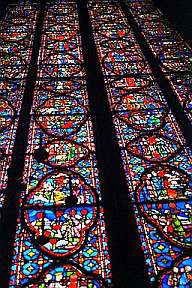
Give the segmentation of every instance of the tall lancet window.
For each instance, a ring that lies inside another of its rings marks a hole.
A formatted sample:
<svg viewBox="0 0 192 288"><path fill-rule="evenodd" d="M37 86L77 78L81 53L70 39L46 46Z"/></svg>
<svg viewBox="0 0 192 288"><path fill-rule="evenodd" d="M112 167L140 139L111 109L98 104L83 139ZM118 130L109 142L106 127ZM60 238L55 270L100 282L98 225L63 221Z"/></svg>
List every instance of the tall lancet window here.
<svg viewBox="0 0 192 288"><path fill-rule="evenodd" d="M21 7L16 6L8 9L1 37L4 41L1 47L3 55L0 60L4 63L3 78L7 77L19 79L30 73L34 66L27 70L31 52L31 42L34 45L32 49L37 49L35 42L39 36L40 45L34 89L31 95L24 94L24 101L31 97L31 108L28 115L24 112L29 121L26 150L23 160L22 183L18 188L19 204L14 245L14 251L11 263L9 287L104 287L111 284L111 276L104 217L96 157L93 132L86 86L84 63L81 46L81 39L79 31L77 4L73 1L64 1L56 4L49 3L45 6ZM7 93L1 101L2 115L1 119L5 142L2 148L4 168L7 168L7 159L11 152L6 148L9 136L14 145L13 138L17 125L22 94L17 87L24 80L15 80L15 83L9 83L5 81L1 84L3 93ZM43 22L34 23L37 17L45 18ZM20 119L19 125L26 129L25 123ZM33 42L32 34L36 28L36 37ZM13 170L11 177L15 177ZM6 180L2 174L2 180ZM35 56L33 51L33 62Z"/></svg>
<svg viewBox="0 0 192 288"><path fill-rule="evenodd" d="M29 63L31 58L33 38L37 15L37 11L35 6L29 7L24 10L20 7L10 7L1 23L0 36L0 131L1 135L0 142L1 142L0 151L1 166L0 173L0 208L4 205L7 183L7 170L11 162L18 123L23 97L24 88L26 84L26 78L27 76ZM29 23L29 18L30 20L30 26Z"/></svg>
<svg viewBox="0 0 192 288"><path fill-rule="evenodd" d="M120 4L109 1L103 2L89 1L88 7L101 66L105 82L110 106L121 152L122 159L127 180L127 193L134 205L136 219L151 283L160 287L190 287L191 263L189 252L192 246L191 221L191 152L185 144L185 140L177 122L169 106L170 102L167 95L169 89L175 98L171 101L176 101L177 96L188 117L190 117L190 78L189 74L191 57L191 50L169 27L161 17L160 12L153 6L152 1L127 1L129 5ZM152 53L159 56L159 64L163 73L159 73L157 65L150 60ZM172 84L166 88L166 78L163 85L159 79L165 76ZM143 44L142 32L150 46L146 49ZM133 14L135 19L131 16L130 10ZM176 94L171 91L172 86ZM181 70L181 74L175 73ZM158 71L159 77L155 76Z"/></svg>

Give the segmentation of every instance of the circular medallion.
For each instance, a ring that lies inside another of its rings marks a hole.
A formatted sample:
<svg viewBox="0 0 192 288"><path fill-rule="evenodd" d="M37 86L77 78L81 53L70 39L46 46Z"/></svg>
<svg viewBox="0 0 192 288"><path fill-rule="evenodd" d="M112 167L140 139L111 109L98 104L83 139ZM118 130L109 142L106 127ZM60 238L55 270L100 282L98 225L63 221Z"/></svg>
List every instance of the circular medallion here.
<svg viewBox="0 0 192 288"><path fill-rule="evenodd" d="M98 29L98 33L105 37L106 38L115 39L119 39L124 37L129 34L130 30L129 26L123 23L119 23L115 22L113 23L104 23L100 25Z"/></svg>
<svg viewBox="0 0 192 288"><path fill-rule="evenodd" d="M89 5L91 8L95 13L104 15L104 17L113 14L118 14L119 16L118 9L119 11L119 6L114 3L112 4L108 3L107 5L100 3L95 3L91 4L91 2Z"/></svg>
<svg viewBox="0 0 192 288"><path fill-rule="evenodd" d="M177 72L181 72L192 71L192 52L187 49L185 50L174 49L173 47L169 47L169 48L162 50L159 55L159 58L164 68Z"/></svg>
<svg viewBox="0 0 192 288"><path fill-rule="evenodd" d="M160 134L156 134L154 133L150 135L143 135L133 139L132 141L128 143L126 147L129 153L133 154L135 156L154 163L159 162L168 161L169 159L174 157L179 151L181 147L180 143L175 142L175 141Z"/></svg>
<svg viewBox="0 0 192 288"><path fill-rule="evenodd" d="M82 69L82 63L79 59L75 57L71 54L55 53L57 54L50 54L48 58L41 63L42 67L46 74L47 74L51 77L55 78L62 77L71 77L71 76L79 74L79 73Z"/></svg>
<svg viewBox="0 0 192 288"><path fill-rule="evenodd" d="M17 6L12 8L11 7L9 8L7 17L11 19L17 18L16 19L26 18L24 17L27 17L27 19L30 15L30 19L34 17L35 8L34 10L32 7Z"/></svg>
<svg viewBox="0 0 192 288"><path fill-rule="evenodd" d="M136 199L142 213L150 223L157 227L163 236L172 243L183 248L191 249L191 210L190 212L192 190L189 185L190 179L186 173L179 169L166 165L163 165L151 168L146 171L141 178L141 182L136 191Z"/></svg>
<svg viewBox="0 0 192 288"><path fill-rule="evenodd" d="M49 50L59 53L69 53L69 52L74 50L77 49L77 43L71 41L67 42L63 41L65 42L60 41L62 42L48 42L46 48Z"/></svg>
<svg viewBox="0 0 192 288"><path fill-rule="evenodd" d="M46 145L42 147L47 151L48 155L48 156L44 162L49 165L55 167L69 167L76 164L76 163L80 161L84 158L88 156L90 151L89 152L88 148L81 144L76 143L72 141L59 139L61 140L54 140L46 144Z"/></svg>
<svg viewBox="0 0 192 288"><path fill-rule="evenodd" d="M75 133L80 130L82 126L85 122L87 118L87 113L86 109L75 100L71 97L64 95L60 95L62 96L53 97L49 99L35 111L35 118L39 126L44 130L46 134L61 138L68 136Z"/></svg>
<svg viewBox="0 0 192 288"><path fill-rule="evenodd" d="M128 94L132 91L137 91L147 87L151 84L151 81L149 79L141 78L129 77L126 77L115 80L113 80L110 84L110 86L114 94L119 94L121 95Z"/></svg>
<svg viewBox="0 0 192 288"><path fill-rule="evenodd" d="M77 80L73 79L75 80L62 80L50 81L43 84L42 85L41 87L46 90L50 92L58 93L63 94L69 93L73 91L79 90L81 88L82 82L81 80Z"/></svg>
<svg viewBox="0 0 192 288"><path fill-rule="evenodd" d="M65 41L65 42L70 39L76 36L76 31L74 31L73 27L70 26L65 24L65 23L60 24L62 25L54 25L50 26L46 29L46 33L50 40L55 41Z"/></svg>
<svg viewBox="0 0 192 288"><path fill-rule="evenodd" d="M16 54L23 52L23 50L26 50L26 46L23 45L17 42L13 42L12 44L12 42L8 43L9 42L5 42L1 43L0 49L0 53L8 53L6 54L11 53L11 54L14 53L18 53Z"/></svg>
<svg viewBox="0 0 192 288"><path fill-rule="evenodd" d="M167 23L161 19L155 19L157 20L145 22L145 32L150 36L160 38L172 37L173 33L174 33L172 29L168 27Z"/></svg>
<svg viewBox="0 0 192 288"><path fill-rule="evenodd" d="M136 91L138 92L128 94L123 96L119 102L115 107L115 112L117 117L133 128L140 131L156 131L160 129L160 128L164 126L164 122L167 115L167 110L164 104L160 101L155 100L155 99L146 93L142 91Z"/></svg>
<svg viewBox="0 0 192 288"><path fill-rule="evenodd" d="M159 11L159 10L152 6L142 6L142 8L137 10L137 16L142 20L147 21L151 21L156 20L162 17L162 15Z"/></svg>
<svg viewBox="0 0 192 288"><path fill-rule="evenodd" d="M130 49L131 46L132 48L135 44L134 42L127 38L122 38L124 39L116 39L104 41L101 42L101 46L106 49L111 50L120 50L125 51L126 49Z"/></svg>
<svg viewBox="0 0 192 288"><path fill-rule="evenodd" d="M29 28L28 27L23 25L24 26L11 25L7 27L1 32L0 33L0 37L3 41L10 42L17 42L21 41L27 37L29 32L28 33Z"/></svg>
<svg viewBox="0 0 192 288"><path fill-rule="evenodd" d="M22 72L25 67L26 63L18 54L10 53L1 53L0 56L0 66L4 67L3 68L0 72L0 77L5 78L14 78L19 75L18 74Z"/></svg>
<svg viewBox="0 0 192 288"><path fill-rule="evenodd" d="M141 73L144 69L146 65L144 58L141 55L130 50L131 51L127 51L109 52L103 57L102 62L105 69L116 75L134 74Z"/></svg>
<svg viewBox="0 0 192 288"><path fill-rule="evenodd" d="M70 4L70 7L69 5L61 4L57 4L55 5L51 5L53 6L49 7L49 13L51 13L56 16L63 15L63 16L71 14L72 16L74 13L75 8L73 4Z"/></svg>
<svg viewBox="0 0 192 288"><path fill-rule="evenodd" d="M36 242L41 249L51 255L57 257L63 257L74 253L79 250L85 241L87 233L93 225L97 214L97 200L94 192L78 175L65 172L55 172L47 176L39 182L38 186L30 192L25 201L24 214L25 222L32 233L34 234Z"/></svg>

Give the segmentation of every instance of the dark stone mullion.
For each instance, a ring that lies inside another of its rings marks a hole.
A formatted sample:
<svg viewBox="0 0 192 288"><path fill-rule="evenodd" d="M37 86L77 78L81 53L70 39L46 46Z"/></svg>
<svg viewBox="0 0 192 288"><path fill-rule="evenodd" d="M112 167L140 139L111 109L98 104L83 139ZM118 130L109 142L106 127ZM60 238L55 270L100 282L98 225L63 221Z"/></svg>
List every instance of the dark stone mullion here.
<svg viewBox="0 0 192 288"><path fill-rule="evenodd" d="M11 165L8 170L8 183L5 196L5 201L3 215L3 221L0 233L1 233L1 238L0 242L1 246L1 257L0 278L1 287L9 287L10 272L12 259L14 250L13 246L15 237L17 219L19 210L19 201L21 193L22 185L22 179L25 160L26 151L28 143L28 138L30 123L31 118L30 113L33 101L33 96L37 75L37 71L38 67L37 64L40 47L40 42L41 42L46 0L42 0L40 4L34 37L31 61L30 61L24 94L16 136L13 151L12 161Z"/></svg>
<svg viewBox="0 0 192 288"><path fill-rule="evenodd" d="M128 196L127 180L126 180L120 154L120 150L118 145L117 138L107 97L104 80L98 56L88 12L87 5L87 1L77 0L79 19L80 30L82 42L83 55L85 64L86 76L89 99L93 125L94 134L96 145L96 154L98 163L99 173L101 183L102 197L105 214L108 238L109 238L109 249L112 266L113 281L114 287L124 288L125 287L149 287L149 282L143 254L136 224L133 205Z"/></svg>
<svg viewBox="0 0 192 288"><path fill-rule="evenodd" d="M0 20L3 19L3 18L5 14L8 3L6 1L2 0L0 0Z"/></svg>

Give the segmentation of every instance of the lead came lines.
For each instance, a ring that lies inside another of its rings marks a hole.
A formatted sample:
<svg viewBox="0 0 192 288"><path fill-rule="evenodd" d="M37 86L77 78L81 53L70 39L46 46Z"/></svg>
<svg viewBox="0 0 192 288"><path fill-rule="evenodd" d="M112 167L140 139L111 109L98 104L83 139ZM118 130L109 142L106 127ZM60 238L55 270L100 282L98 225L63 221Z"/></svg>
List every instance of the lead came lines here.
<svg viewBox="0 0 192 288"><path fill-rule="evenodd" d="M96 166L94 141L88 106L88 102L81 51L72 45L57 46L58 51L47 49L47 43L54 44L60 42L68 43L68 39L64 40L59 37L62 33L59 28L61 24L69 21L69 11L74 11L70 15L70 22L74 24L70 41L79 42L77 10L75 3L66 4L59 3L55 5L47 4L44 26L44 34L42 42L38 66L38 77L34 93L34 100L31 112L31 123L28 150L24 174L24 178L28 185L27 191L22 193L22 206L18 220L17 233L15 243L16 247L24 247L20 253L17 252L13 260L12 272L10 285L18 285L22 287L47 287L61 285L68 287L83 286L104 287L111 284L110 262L107 247L107 241L104 228L103 209L100 203L98 172ZM14 274L14 265L21 267L20 275ZM53 22L51 37L47 31L50 26ZM48 64L46 59L50 59L49 54L53 58ZM76 63L81 63L77 70Z"/></svg>
<svg viewBox="0 0 192 288"><path fill-rule="evenodd" d="M135 206L135 212L141 239L148 267L151 283L157 282L162 287L167 283L172 287L172 267L183 253L188 253L186 249L190 249L190 222L189 199L191 192L190 180L191 172L190 163L191 155L179 130L178 126L170 112L159 88L136 41L131 28L125 21L120 9L109 1L102 3L96 3L90 0L88 6L96 43L104 76L107 86L108 97L113 113L113 121L115 125L120 146L122 150L122 156L130 195ZM115 28L109 27L112 32L111 39L117 38L120 43L125 36L127 40L126 54L124 48L118 48L116 43L111 49L101 44L108 41L109 35L99 33L101 28L111 26L117 27L117 23L123 27L127 26L126 32L120 31ZM110 23L105 20L108 16L108 9L115 10L119 16ZM135 67L136 63L134 56L141 55L144 69L141 71L139 66ZM186 263L185 274L189 272L188 264L190 260L187 255L180 263ZM116 70L118 59L123 59L124 70ZM139 83L142 79L149 80L149 85L142 87ZM125 63L133 63L135 72L129 75L131 68ZM106 55L110 55L111 59L107 68L105 64ZM165 107L160 114L157 109L158 105ZM153 269L150 258L154 258L155 266ZM147 241L144 237L151 239L148 246ZM129 38L133 46L129 48ZM179 273L177 277L178 284L180 280ZM122 109L115 109L120 104ZM144 220L145 233L142 227ZM167 270L170 276L167 279ZM190 280L187 275L186 282ZM134 50L134 55L130 52ZM165 121L161 122L163 117ZM115 59L112 55L116 55Z"/></svg>

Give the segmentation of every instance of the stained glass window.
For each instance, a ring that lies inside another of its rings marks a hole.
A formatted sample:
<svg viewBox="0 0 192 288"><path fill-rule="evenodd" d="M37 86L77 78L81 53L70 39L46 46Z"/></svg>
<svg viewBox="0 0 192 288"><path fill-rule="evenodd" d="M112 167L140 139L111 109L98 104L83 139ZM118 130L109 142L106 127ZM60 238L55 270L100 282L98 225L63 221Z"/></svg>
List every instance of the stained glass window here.
<svg viewBox="0 0 192 288"><path fill-rule="evenodd" d="M191 49L188 45L182 38L179 34L163 16L161 12L157 9L152 1L149 2L145 1L128 1L129 8L134 17L138 24L143 34L155 56L158 61L161 68L167 78L170 82L174 91L176 94L182 106L186 112L190 120L192 120L191 110L192 108L192 102L191 89L192 81L191 77L192 65L192 53Z"/></svg>
<svg viewBox="0 0 192 288"><path fill-rule="evenodd" d="M18 217L9 287L104 287L111 284L110 265L100 187L96 157L92 124L90 115L83 60L79 30L77 7L75 3L70 1L66 3L60 2L56 4L46 4L45 15L38 64L37 80L35 85L27 150L22 182L26 184L20 192L20 208ZM24 24L27 19L20 18L22 25L16 22L16 26L4 27L1 37L7 39L6 33L11 35L11 44L14 49L23 38L22 47L18 47L20 53L12 53L8 54L7 50L11 48L4 40L2 48L6 50L5 58L2 58L5 66L4 73L16 73L11 77L21 77L30 55L23 47L29 42L29 29ZM7 120L2 119L5 127L10 126L15 115L12 104L4 100L2 108ZM19 15L25 11L15 8ZM16 67L8 66L15 62ZM16 38L17 42L12 41Z"/></svg>
<svg viewBox="0 0 192 288"><path fill-rule="evenodd" d="M10 233L7 237L2 233L2 243L7 244L5 248L8 266L4 265L2 271L8 274L5 287L44 287L92 288L114 287L119 283L120 288L131 286L118 278L117 265L110 265L115 263L114 249L119 249L119 244L115 242L125 234L114 237L110 224L117 226L119 214L112 215L112 211L119 211L123 197L121 189L112 191L106 196L110 187L102 177L109 179L111 175L108 159L100 155L107 149L113 153L109 156L117 163L117 175L125 178L125 196L130 199L126 208L133 217L136 233L140 240L140 246L134 235L128 235L133 241L144 258L151 286L190 288L191 272L191 190L191 152L174 111L168 103L167 93L158 78L144 48L138 38L142 36L160 71L170 83L170 88L175 94L175 101L181 104L182 115L187 114L190 120L191 66L191 49L171 26L150 0L115 1L111 0L93 1L68 0L48 1L43 0L36 4L9 5L6 14L0 23L0 161L0 207L5 217L2 227L15 221L10 227L6 227L5 232ZM120 267L124 266L124 259L132 252L129 246L123 245ZM98 125L98 117L107 119L103 130ZM105 108L98 104L93 108L93 103L98 103L103 96L102 103L107 103ZM105 141L108 136L115 141L106 147ZM121 239L121 243L130 243L131 239ZM124 270L130 275L131 268L126 266ZM90 68L91 63L95 63L94 72ZM106 206L106 200L116 202ZM92 97L97 97L97 101L93 101Z"/></svg>
<svg viewBox="0 0 192 288"><path fill-rule="evenodd" d="M120 6L109 1L103 2L89 1L88 6L96 44L107 90L108 98L113 116L113 121L121 150L122 159L127 179L128 193L134 204L136 218L141 241L145 256L151 283L158 283L158 287L190 287L190 273L191 269L189 251L191 247L191 221L190 202L191 188L190 184L191 170L191 152L185 145L185 141L174 117L167 105L166 100L138 44L131 26ZM159 33L158 29L147 27L147 33ZM154 17L157 25L158 21L156 14L150 14L148 24L151 25L150 19ZM133 12L135 8L135 1L133 1ZM145 20L145 8L142 14Z"/></svg>
<svg viewBox="0 0 192 288"><path fill-rule="evenodd" d="M13 147L18 124L18 120L22 102L28 67L32 50L32 44L37 13L35 5L32 7L26 7L21 8L17 6L10 6L8 9L6 14L2 20L0 30L0 168L0 207L3 206L7 185L7 171L11 161L11 156L13 152ZM29 18L30 20L30 26L29 23Z"/></svg>

